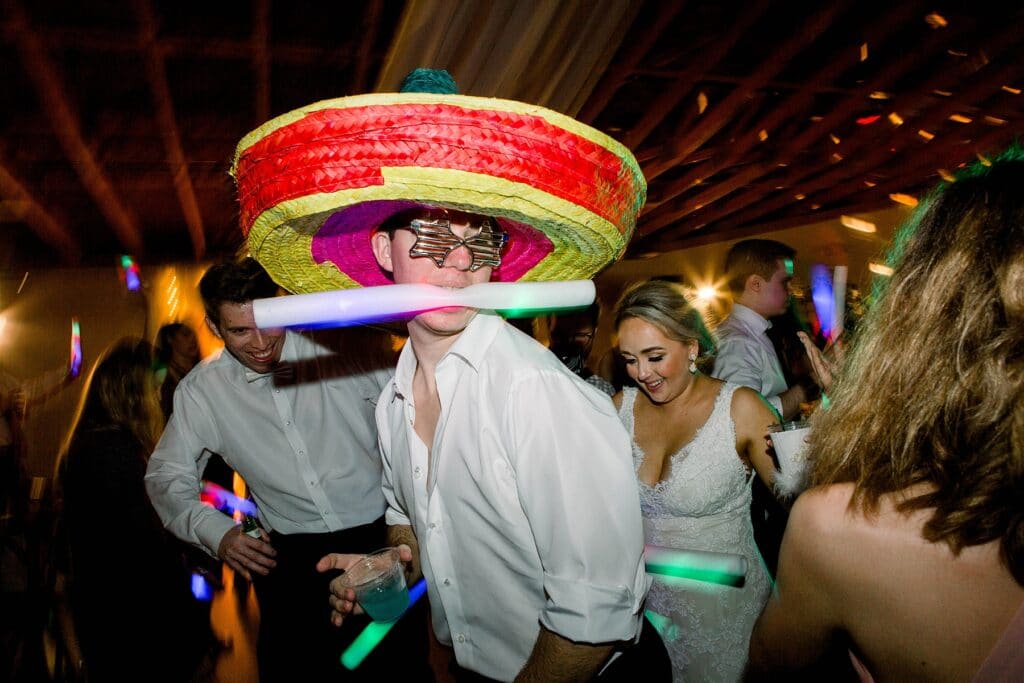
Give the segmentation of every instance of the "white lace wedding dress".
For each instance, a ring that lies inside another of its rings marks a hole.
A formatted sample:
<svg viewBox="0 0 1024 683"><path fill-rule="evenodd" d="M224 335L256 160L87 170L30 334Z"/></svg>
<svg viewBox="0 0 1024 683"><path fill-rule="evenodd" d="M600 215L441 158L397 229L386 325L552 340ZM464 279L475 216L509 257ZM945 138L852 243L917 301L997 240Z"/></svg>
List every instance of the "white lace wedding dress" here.
<svg viewBox="0 0 1024 683"><path fill-rule="evenodd" d="M711 414L692 441L672 456L669 477L652 487L639 482L646 543L659 546L740 554L747 558L746 580L742 588L656 575L647 600L648 616L661 634L672 660L674 681L707 681L718 683L741 680L752 628L770 594L770 581L754 541L750 518L751 478L735 450L735 429L730 413L732 395L738 385L726 383L721 388ZM638 390L628 387L624 388L620 416L633 441L634 466L637 470L645 457L634 437L634 405Z"/></svg>

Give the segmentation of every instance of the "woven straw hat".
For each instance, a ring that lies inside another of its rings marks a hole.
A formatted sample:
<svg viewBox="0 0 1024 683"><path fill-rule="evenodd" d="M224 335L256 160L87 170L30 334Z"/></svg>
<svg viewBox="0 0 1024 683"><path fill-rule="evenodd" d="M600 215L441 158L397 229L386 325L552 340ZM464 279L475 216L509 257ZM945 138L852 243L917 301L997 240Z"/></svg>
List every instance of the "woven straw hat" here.
<svg viewBox="0 0 1024 683"><path fill-rule="evenodd" d="M354 96L318 102L275 118L244 137L237 148L231 171L237 182L241 226L251 253L282 286L295 294L391 283L376 263L371 248L371 234L383 221L399 212L424 204L495 217L509 235L501 266L494 270L493 281L541 281L589 278L623 254L646 196L646 182L631 151L606 135L557 112L519 102L442 93L404 92Z"/></svg>

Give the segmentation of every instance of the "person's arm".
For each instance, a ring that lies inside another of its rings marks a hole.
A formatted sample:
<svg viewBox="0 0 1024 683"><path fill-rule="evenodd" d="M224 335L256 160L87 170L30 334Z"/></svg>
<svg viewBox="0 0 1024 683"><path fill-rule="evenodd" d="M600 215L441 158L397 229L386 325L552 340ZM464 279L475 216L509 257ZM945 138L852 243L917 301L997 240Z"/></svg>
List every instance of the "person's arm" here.
<svg viewBox="0 0 1024 683"><path fill-rule="evenodd" d="M800 414L800 410L801 404L807 401L807 393L804 387L800 384L796 384L781 393L768 399L785 420L789 420L794 418ZM775 401L773 399L777 400L778 405L774 405Z"/></svg>
<svg viewBox="0 0 1024 683"><path fill-rule="evenodd" d="M737 441L737 451L743 460L752 467L757 475L769 490L773 490L773 483L776 471L774 462L769 453L766 439L771 425L778 424L777 416L765 399L759 393L742 386L734 392L731 406Z"/></svg>
<svg viewBox="0 0 1024 683"><path fill-rule="evenodd" d="M524 667L515 678L516 683L555 683L591 680L599 671L614 649L614 645L594 645L575 643L542 627L534 648Z"/></svg>
<svg viewBox="0 0 1024 683"><path fill-rule="evenodd" d="M513 389L508 420L510 451L520 502L530 523L541 559L547 604L539 616L542 629L525 668L520 673L521 680L579 680L595 675L617 642L632 640L637 634L648 584L643 561L643 533L628 436L619 421L612 404L595 393L582 391L567 376L546 374L526 379ZM571 413L576 419L571 429L553 416Z"/></svg>
<svg viewBox="0 0 1024 683"><path fill-rule="evenodd" d="M821 541L832 532L830 519L834 519L827 506L836 503L820 490L807 492L799 498L791 511L779 556L776 588L755 625L750 643L747 681L769 681L790 675L800 676L811 673L835 653L841 631L841 618L838 612L842 602L834 597L832 588L837 573L831 563L842 560L830 545Z"/></svg>
<svg viewBox="0 0 1024 683"><path fill-rule="evenodd" d="M204 449L214 452L223 452L218 428L212 417L213 409L194 392L181 383L174 399L175 410L149 460L145 480L147 493L163 524L175 536L204 550L213 557L220 557L221 543L236 524L231 518L200 500L201 482L201 470L209 456L203 456Z"/></svg>
<svg viewBox="0 0 1024 683"><path fill-rule="evenodd" d="M838 342L832 346L835 360L827 358L823 352L816 346L806 333L798 331L797 335L803 346L810 362L816 381L823 391L828 392L831 388L832 384L844 357L841 342Z"/></svg>
<svg viewBox="0 0 1024 683"><path fill-rule="evenodd" d="M388 546L394 547L407 546L410 550L411 556L407 562L405 572L407 585L411 586L422 577L418 546L418 542L410 525L389 525L387 529Z"/></svg>

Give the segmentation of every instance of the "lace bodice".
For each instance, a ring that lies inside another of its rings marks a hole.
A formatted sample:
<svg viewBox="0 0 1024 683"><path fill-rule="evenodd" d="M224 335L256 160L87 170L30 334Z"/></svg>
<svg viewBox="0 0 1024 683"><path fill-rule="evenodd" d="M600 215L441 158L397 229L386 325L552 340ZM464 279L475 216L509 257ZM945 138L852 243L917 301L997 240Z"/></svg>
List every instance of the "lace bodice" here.
<svg viewBox="0 0 1024 683"><path fill-rule="evenodd" d="M639 482L642 511L645 517L703 517L749 509L750 502L750 476L735 450L735 430L730 413L732 396L738 385L726 383L721 387L710 415L691 441L672 455L669 477L653 486ZM620 416L629 434L634 435L634 404L639 391L634 388L624 388ZM635 472L639 469L646 456L633 437L632 449Z"/></svg>

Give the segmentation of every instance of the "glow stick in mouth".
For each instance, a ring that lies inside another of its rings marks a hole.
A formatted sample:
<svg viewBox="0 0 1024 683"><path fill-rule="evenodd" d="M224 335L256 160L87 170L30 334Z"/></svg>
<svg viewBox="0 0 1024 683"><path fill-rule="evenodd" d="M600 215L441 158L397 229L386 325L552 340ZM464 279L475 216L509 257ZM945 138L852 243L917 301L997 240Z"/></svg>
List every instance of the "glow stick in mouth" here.
<svg viewBox="0 0 1024 683"><path fill-rule="evenodd" d="M589 279L557 282L518 282L512 283L492 282L476 284L460 289L451 289L425 284L399 284L253 300L253 312L256 325L260 328L303 326L325 327L350 325L397 318L424 311L448 307L463 307L500 310L512 317L533 314L547 310L583 307L593 302L596 289Z"/></svg>

